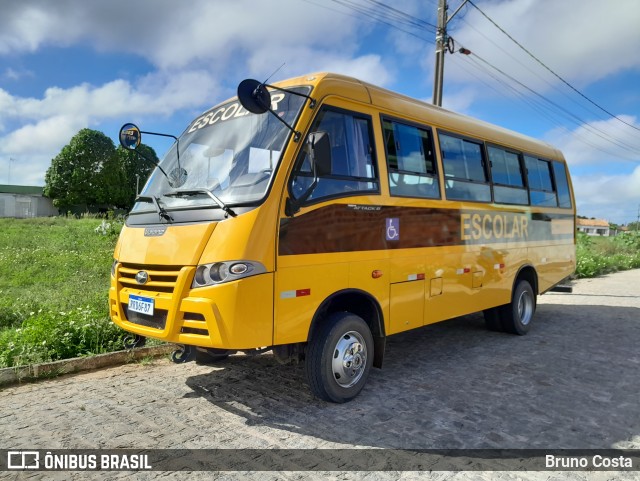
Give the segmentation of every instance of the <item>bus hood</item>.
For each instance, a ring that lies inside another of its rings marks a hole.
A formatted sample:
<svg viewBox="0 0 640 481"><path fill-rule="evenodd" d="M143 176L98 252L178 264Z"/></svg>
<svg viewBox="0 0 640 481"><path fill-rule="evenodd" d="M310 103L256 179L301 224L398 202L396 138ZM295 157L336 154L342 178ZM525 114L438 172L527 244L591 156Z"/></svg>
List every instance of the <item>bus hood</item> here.
<svg viewBox="0 0 640 481"><path fill-rule="evenodd" d="M205 224L181 225L159 225L143 227L132 227L124 226L121 232L115 256L119 262L135 264L156 265L197 265L202 253L218 223Z"/></svg>

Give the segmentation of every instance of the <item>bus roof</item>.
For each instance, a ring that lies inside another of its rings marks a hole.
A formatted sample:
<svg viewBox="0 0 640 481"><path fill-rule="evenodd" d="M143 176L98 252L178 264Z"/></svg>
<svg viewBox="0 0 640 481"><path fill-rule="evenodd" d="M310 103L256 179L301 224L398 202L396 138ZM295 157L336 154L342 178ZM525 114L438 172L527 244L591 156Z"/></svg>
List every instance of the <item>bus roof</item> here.
<svg viewBox="0 0 640 481"><path fill-rule="evenodd" d="M348 76L332 73L322 72L302 76L275 83L275 85L282 87L298 85L312 85L314 89L311 95L318 100L330 95L334 95L372 105L384 112L445 130L454 133L465 135L542 156L564 161L564 157L560 151L548 143L487 122L447 110Z"/></svg>

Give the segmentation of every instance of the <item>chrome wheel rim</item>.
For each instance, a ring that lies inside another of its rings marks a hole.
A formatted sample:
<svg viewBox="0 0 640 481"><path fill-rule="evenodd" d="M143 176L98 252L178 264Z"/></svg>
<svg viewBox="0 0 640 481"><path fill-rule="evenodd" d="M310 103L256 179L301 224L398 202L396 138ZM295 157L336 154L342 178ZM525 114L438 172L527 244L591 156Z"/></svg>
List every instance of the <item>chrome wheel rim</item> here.
<svg viewBox="0 0 640 481"><path fill-rule="evenodd" d="M340 387L347 388L354 386L362 377L365 370L367 359L367 352L365 342L361 334L355 331L349 331L342 336L338 341L333 351L333 356L331 365L333 378Z"/></svg>
<svg viewBox="0 0 640 481"><path fill-rule="evenodd" d="M518 317L522 325L528 325L531 320L533 316L534 306L534 302L531 293L527 291L523 291L520 295L517 303Z"/></svg>

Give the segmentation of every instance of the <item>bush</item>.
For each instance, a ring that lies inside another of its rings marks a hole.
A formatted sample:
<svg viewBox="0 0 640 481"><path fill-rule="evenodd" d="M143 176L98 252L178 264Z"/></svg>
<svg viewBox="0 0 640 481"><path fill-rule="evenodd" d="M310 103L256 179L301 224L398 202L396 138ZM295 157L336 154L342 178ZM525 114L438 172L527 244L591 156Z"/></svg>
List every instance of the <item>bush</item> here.
<svg viewBox="0 0 640 481"><path fill-rule="evenodd" d="M614 238L604 237L591 237L582 233L578 234L576 251L577 257L576 276L581 278L592 277L622 270L640 268L640 236L637 232L622 233Z"/></svg>
<svg viewBox="0 0 640 481"><path fill-rule="evenodd" d="M22 323L21 328L6 330L0 333L0 367L24 365L103 353L122 349L122 343L125 332L120 329L102 312L96 312L87 306L86 308L79 307L69 312L49 312L41 311L34 313Z"/></svg>

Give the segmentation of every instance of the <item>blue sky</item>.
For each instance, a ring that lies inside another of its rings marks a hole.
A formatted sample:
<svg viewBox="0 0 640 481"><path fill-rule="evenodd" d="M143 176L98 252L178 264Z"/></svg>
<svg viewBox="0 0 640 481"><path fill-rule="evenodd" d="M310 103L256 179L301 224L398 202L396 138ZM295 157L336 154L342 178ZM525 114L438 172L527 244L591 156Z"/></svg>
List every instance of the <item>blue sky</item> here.
<svg viewBox="0 0 640 481"><path fill-rule="evenodd" d="M285 63L272 80L326 70L347 74L426 101L432 101L434 33L428 26L399 25L404 32L330 0L275 0L271 2L196 0L186 3L164 0L90 2L59 0L55 2L0 0L0 184L41 185L50 162L77 132L84 127L100 130L116 140L119 126L132 120L146 130L179 134L196 115L234 94L238 82L247 77L263 79ZM640 204L640 1L622 0L614 3L595 0L473 0L476 5L550 69L617 119L595 107L534 61L468 3L449 24L449 33L456 43L472 51L472 55L446 54L444 106L552 143L563 151L571 167L579 214L624 224L637 219ZM429 24L436 24L437 0L395 0L384 3ZM369 0L347 0L371 11L390 14ZM144 139L162 155L170 143L148 137ZM450 0L450 14L463 0Z"/></svg>

